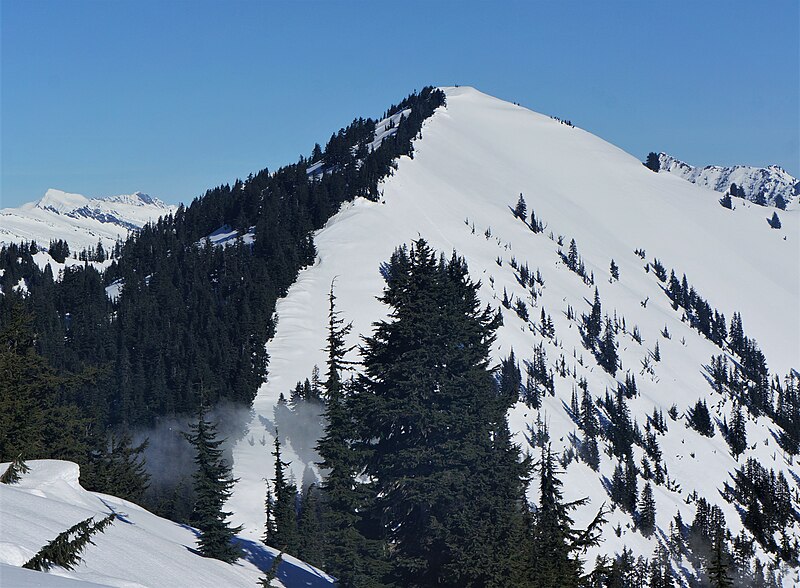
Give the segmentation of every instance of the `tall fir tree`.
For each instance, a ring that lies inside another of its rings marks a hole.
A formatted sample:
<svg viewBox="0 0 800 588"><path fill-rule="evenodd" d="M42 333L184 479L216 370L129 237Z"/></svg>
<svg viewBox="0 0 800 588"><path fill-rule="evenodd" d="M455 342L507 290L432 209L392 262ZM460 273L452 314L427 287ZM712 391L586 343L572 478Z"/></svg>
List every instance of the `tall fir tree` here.
<svg viewBox="0 0 800 588"><path fill-rule="evenodd" d="M373 335L364 341L364 376L358 381L358 420L368 456L365 473L375 481L375 508L385 524L391 569L385 580L399 586L509 586L523 581L524 525L524 490L528 467L511 439L505 411L516 402L518 394L502 394L489 363L489 352L501 316L488 308L481 310L476 285L469 278L466 263L454 253L450 261L438 257L421 238L411 249L399 248L381 270L387 283L381 300L392 308L390 319L377 324Z"/></svg>
<svg viewBox="0 0 800 588"><path fill-rule="evenodd" d="M290 554L297 554L300 543L297 528L297 514L296 510L297 496L297 487L287 479L286 473L289 463L282 461L281 446L279 435L276 430L273 456L275 460L275 475L273 479L274 499L273 513L275 524L275 534L268 539L272 546Z"/></svg>
<svg viewBox="0 0 800 588"><path fill-rule="evenodd" d="M223 510L224 504L231 495L236 480L231 477L231 469L222 456L221 446L225 440L217 439L216 429L217 425L208 420L205 406L201 401L196 422L189 425L190 431L182 434L194 448L196 470L193 475L195 502L191 520L199 531L198 546L202 555L231 563L240 557L240 553L232 542L233 537L243 527L231 527L227 520L231 513Z"/></svg>
<svg viewBox="0 0 800 588"><path fill-rule="evenodd" d="M529 572L531 585L540 588L572 588L582 585L583 565L580 556L587 548L598 544L600 540L599 534L600 528L605 521L603 507L585 530L575 529L573 520L570 513L588 502L586 498L570 502L563 502L562 481L558 478L555 459L549 446L543 447L539 468L540 482L539 503L533 514L531 532L532 537Z"/></svg>

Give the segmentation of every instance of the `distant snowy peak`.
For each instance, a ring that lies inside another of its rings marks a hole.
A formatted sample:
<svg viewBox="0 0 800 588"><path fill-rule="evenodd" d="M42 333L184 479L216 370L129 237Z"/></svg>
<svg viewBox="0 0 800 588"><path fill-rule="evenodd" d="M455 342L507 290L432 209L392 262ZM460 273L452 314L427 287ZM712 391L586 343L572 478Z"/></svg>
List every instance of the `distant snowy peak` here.
<svg viewBox="0 0 800 588"><path fill-rule="evenodd" d="M699 185L721 192L727 192L734 183L743 190L748 200L763 205L777 206L782 208L791 203L796 203L800 192L800 181L779 166L757 167L740 165L727 167L719 166L694 167L663 152L659 154L660 171L667 172Z"/></svg>
<svg viewBox="0 0 800 588"><path fill-rule="evenodd" d="M38 201L25 204L17 208L0 209L0 243L35 241L41 245L46 245L52 240L64 239L73 251L96 246L99 240L106 246L112 246L117 239L125 239L130 232L175 210L173 206L142 192L98 198L88 198L84 196L55 189L48 189L44 196Z"/></svg>

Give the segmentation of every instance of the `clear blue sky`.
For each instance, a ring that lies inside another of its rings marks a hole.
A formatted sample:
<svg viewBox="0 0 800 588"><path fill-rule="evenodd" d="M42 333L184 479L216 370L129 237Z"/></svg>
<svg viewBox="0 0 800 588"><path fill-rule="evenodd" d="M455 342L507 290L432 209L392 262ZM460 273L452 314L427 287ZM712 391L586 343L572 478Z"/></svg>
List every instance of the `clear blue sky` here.
<svg viewBox="0 0 800 588"><path fill-rule="evenodd" d="M799 137L800 79L798 1L553 2L415 2L267 2L2 0L2 171L0 206L13 206L39 198L49 186L93 196L144 191L170 202L189 201L209 188L266 167L273 168L292 161L357 116L378 116L391 104L423 85L468 85L544 113L561 116L642 158L651 150L663 150L694 164L778 164L800 175Z"/></svg>

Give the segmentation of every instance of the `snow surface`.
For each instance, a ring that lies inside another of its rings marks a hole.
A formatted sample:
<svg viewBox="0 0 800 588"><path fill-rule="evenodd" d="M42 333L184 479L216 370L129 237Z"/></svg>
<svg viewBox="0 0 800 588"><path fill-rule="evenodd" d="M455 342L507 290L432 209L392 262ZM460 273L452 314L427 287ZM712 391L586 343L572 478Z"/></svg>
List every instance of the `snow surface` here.
<svg viewBox="0 0 800 588"><path fill-rule="evenodd" d="M60 588L110 586L123 588L200 587L252 587L270 566L277 552L256 541L242 539L237 543L246 555L233 565L196 555L196 535L193 529L158 517L134 504L111 496L86 491L79 484L79 467L74 463L52 460L28 461L31 471L16 485L0 485L0 585L4 588ZM59 533L87 517L102 518L111 512L117 513L118 519L101 534L95 536L82 554L83 562L70 571L57 567L46 573L26 570L19 567ZM318 588L332 585L332 578L291 556L285 556L277 573L284 586ZM0 463L0 472L8 467Z"/></svg>
<svg viewBox="0 0 800 588"><path fill-rule="evenodd" d="M800 206L800 181L782 168L774 165L762 168L742 165L725 167L719 166L694 167L667 154L659 153L660 171L667 172L699 185L724 193L728 191L733 182L744 190L750 200L754 200L757 194L762 192L768 205L774 206L776 197L780 194L790 209Z"/></svg>
<svg viewBox="0 0 800 588"><path fill-rule="evenodd" d="M277 332L269 344L269 378L255 398L250 438L267 439L266 446L241 441L234 449L234 475L240 480L228 505L246 537L257 538L263 518L264 480L275 475L271 447L275 404L280 393L288 394L297 381L310 377L314 365L323 366L328 289L335 278L338 309L354 326L350 343L371 332L372 323L385 317L388 309L376 300L384 285L377 268L397 246L422 237L447 256L455 249L466 258L473 279L481 281L481 299L498 309L504 290L531 303L530 294L518 284L509 265L510 258L541 272L546 283L530 314L537 322L543 306L555 321L557 342L544 340L550 366L563 354L570 370L585 378L595 398L617 386L581 345L577 322L565 318L568 304L580 315L588 311L594 291L560 261L557 244L546 235L563 235L565 247L574 237L587 268L596 278L605 314L624 316L629 332L638 324L644 344L622 334L618 338L623 370L635 373L641 395L628 403L641 427L655 406L663 409L670 431L658 438L671 477L681 485L678 493L654 485L658 526L664 531L677 511L691 523L695 507L686 498L694 489L724 510L728 525L735 534L742 527L735 509L718 494L737 465L718 431L711 440L684 426L683 412L699 398L707 398L713 416L730 415L731 402L714 393L703 376L703 367L719 349L680 320L652 272L633 251L641 248L680 275L685 272L697 292L728 317L740 310L747 335L758 341L774 374L800 367L800 267L796 262L800 240L800 210L782 212L783 229L771 230L760 207L725 209L718 204L719 194L668 174L653 174L638 159L584 131L466 87L446 88L447 102L424 125L424 139L415 141L414 158L401 157L397 171L381 185L385 204L360 199L345 205L316 235L317 263L301 272L285 298L277 302ZM587 524L601 504L610 502L601 478L582 463L571 462L564 476L566 499L588 496L592 504L576 514L578 524ZM581 435L566 411L576 379L556 377L556 397L546 397L541 415L549 424L555 451L569 446L569 434ZM587 555L620 551L625 545L650 558L656 543L632 530L631 516L616 509L608 518L604 544ZM521 361L529 358L542 337L513 313L503 309L504 319L493 354L497 362L513 348ZM751 455L768 467L798 472L797 467L785 461L770 432L775 428L762 418L747 422L750 445L738 464ZM291 439L283 447L297 481L319 472L306 451L296 450ZM534 234L510 213L520 193L546 226L544 234ZM524 435L537 413L520 403L508 414L519 443L527 448ZM652 376L641 373L641 362L658 340L662 357ZM600 474L610 480L615 463L603 452ZM620 267L620 281L609 284L609 262L613 258ZM675 423L665 415L673 402L682 414ZM529 498L536 499L536 479L532 481ZM619 539L611 530L619 524L623 530ZM672 339L659 335L666 324ZM637 464L643 453L636 447Z"/></svg>
<svg viewBox="0 0 800 588"><path fill-rule="evenodd" d="M39 201L25 204L17 208L0 208L0 244L35 241L42 247L46 248L51 240L63 239L68 243L72 252L76 253L88 247L96 247L98 242L102 242L106 251L110 251L118 239L125 239L131 231L174 211L176 207L167 205L156 198L139 192L129 195L120 195L94 199L53 189L49 189Z"/></svg>

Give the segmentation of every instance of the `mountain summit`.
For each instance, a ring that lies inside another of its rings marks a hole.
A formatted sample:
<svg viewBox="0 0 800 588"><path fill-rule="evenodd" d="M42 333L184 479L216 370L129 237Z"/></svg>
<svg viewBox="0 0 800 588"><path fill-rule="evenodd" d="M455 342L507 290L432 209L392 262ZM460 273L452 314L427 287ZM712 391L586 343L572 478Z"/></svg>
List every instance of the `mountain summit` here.
<svg viewBox="0 0 800 588"><path fill-rule="evenodd" d="M138 192L128 195L117 195L91 199L79 194L74 194L50 188L39 201L25 204L17 208L0 209L0 243L35 241L40 245L47 246L50 241L59 239L67 242L73 251L77 252L89 247L95 247L99 240L108 251L117 240L126 238L130 232L175 210L175 208L145 193Z"/></svg>

